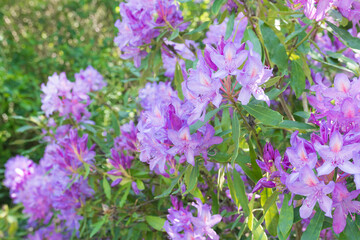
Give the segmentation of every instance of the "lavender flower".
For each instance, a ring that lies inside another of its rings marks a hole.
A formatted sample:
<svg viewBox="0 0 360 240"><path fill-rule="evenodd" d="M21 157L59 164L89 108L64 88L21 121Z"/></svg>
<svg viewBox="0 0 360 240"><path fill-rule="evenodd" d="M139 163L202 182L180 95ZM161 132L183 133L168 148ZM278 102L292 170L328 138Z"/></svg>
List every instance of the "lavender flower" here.
<svg viewBox="0 0 360 240"><path fill-rule="evenodd" d="M21 156L17 156L12 158L11 158L6 162L5 167L5 176L4 185L10 189L10 195L17 203L17 196L19 192L20 191L24 189L24 186L29 178L34 174L36 168L36 164L31 160L25 157Z"/></svg>
<svg viewBox="0 0 360 240"><path fill-rule="evenodd" d="M360 191L360 190L356 190L349 193L346 187L343 183L337 183L336 182L335 187L333 194L333 198L334 202L333 205L335 209L333 220L333 227L334 231L336 234L340 234L344 229L346 225L346 218L348 214L354 213L358 213L360 210L360 202L358 201L351 201L354 200L359 195Z"/></svg>
<svg viewBox="0 0 360 240"><path fill-rule="evenodd" d="M303 202L303 204L300 209L300 214L301 218L309 218L317 201L322 211L324 211L326 216L331 217L331 212L332 200L326 195L334 191L335 183L331 180L326 186L323 181L320 182L313 172L309 167L310 166L305 165L300 172L299 180L293 182L287 181L287 186L291 192L305 196L307 197Z"/></svg>

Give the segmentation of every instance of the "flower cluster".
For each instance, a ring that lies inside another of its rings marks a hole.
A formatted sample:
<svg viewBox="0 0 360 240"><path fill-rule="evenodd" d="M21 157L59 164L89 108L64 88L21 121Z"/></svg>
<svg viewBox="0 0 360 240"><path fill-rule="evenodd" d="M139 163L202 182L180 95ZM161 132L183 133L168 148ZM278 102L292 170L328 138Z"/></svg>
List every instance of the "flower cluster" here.
<svg viewBox="0 0 360 240"><path fill-rule="evenodd" d="M152 40L158 36L160 32L156 27L162 27L167 26L173 28L179 28L180 31L184 30L189 24L183 24L182 12L178 10L178 6L171 0L163 0L143 1L137 0L135 1L130 1L127 3L120 3L120 10L121 20L117 20L115 24L119 31L118 36L113 40L115 42L122 52L121 57L123 59L128 59L133 58L135 67L139 67L141 63L141 59L147 55L146 48L144 45L150 44Z"/></svg>
<svg viewBox="0 0 360 240"><path fill-rule="evenodd" d="M95 153L92 149L87 147L87 135L80 138L75 130L71 129L68 135L54 143L47 146L43 157L38 165L23 156L18 156L9 160L6 165L5 178L4 185L9 187L13 198L24 205L24 213L29 216L29 224L34 225L38 225L41 221L45 224L49 223L54 216L60 222L58 227L64 233L69 232L71 233L73 229L78 230L80 226L78 221L83 218L77 214L77 209L83 206L87 198L93 195L94 191L89 187L86 179L79 175L80 168L84 168L84 164L91 164L94 159ZM38 239L45 236L51 236L55 239L62 239L59 233L56 233L53 226L45 228L42 228L29 238L32 239Z"/></svg>
<svg viewBox="0 0 360 240"><path fill-rule="evenodd" d="M106 86L106 82L103 81L103 77L92 67L90 66L85 70L81 70L79 74L75 74L75 83L68 80L65 73L58 74L56 73L49 77L47 84L42 83L41 88L42 92L41 99L42 104L41 109L46 113L44 114L48 117L58 111L60 117L61 116L68 118L72 118L79 122L80 121L86 121L90 117L90 113L86 108L90 103L90 98L88 92L97 91Z"/></svg>
<svg viewBox="0 0 360 240"><path fill-rule="evenodd" d="M314 78L317 80L317 84L312 86L311 91L315 92L315 96L309 96L308 98L311 105L315 108L317 112L315 116L316 119L320 119L326 117L330 121L336 122L340 126L341 130L347 132L351 130L359 131L359 124L358 124L360 117L358 109L360 103L359 94L360 79L354 77L351 82L348 77L343 73L338 73L334 79L334 86L330 87L321 77Z"/></svg>
<svg viewBox="0 0 360 240"><path fill-rule="evenodd" d="M174 207L168 210L167 220L164 225L164 227L170 238L174 240L187 239L198 239L198 240L211 238L215 240L219 239L219 235L211 228L221 221L222 217L218 214L214 215L211 214L211 207L206 204L202 204L200 199L195 198L196 202L192 204L197 210L197 215L196 217L190 212L189 207L185 208L183 207L183 203L176 198L172 196L171 200Z"/></svg>
<svg viewBox="0 0 360 240"><path fill-rule="evenodd" d="M192 165L196 164L193 157L201 155L206 161L207 157L207 149L213 145L218 144L222 142L222 138L214 136L215 130L211 125L207 124L196 131L195 133L191 134L188 122L189 115L193 107L189 102L180 100L177 96L176 92L172 90L169 84L159 83L161 84L154 83L146 85L145 89L139 91L139 96L144 110L141 114L137 128L138 129L137 138L139 142L140 160L149 164L151 169L160 174L167 175L166 170L169 169L171 174L174 173L176 164L185 162L186 161ZM174 156L180 155L178 161ZM146 95L144 93L146 88Z"/></svg>
<svg viewBox="0 0 360 240"><path fill-rule="evenodd" d="M317 21L321 21L326 15L329 10L333 8L337 8L342 15L347 18L355 24L359 24L360 16L360 3L355 0L321 0L317 1L311 0L294 0L291 6L295 9L304 8L304 14L310 19L314 19Z"/></svg>

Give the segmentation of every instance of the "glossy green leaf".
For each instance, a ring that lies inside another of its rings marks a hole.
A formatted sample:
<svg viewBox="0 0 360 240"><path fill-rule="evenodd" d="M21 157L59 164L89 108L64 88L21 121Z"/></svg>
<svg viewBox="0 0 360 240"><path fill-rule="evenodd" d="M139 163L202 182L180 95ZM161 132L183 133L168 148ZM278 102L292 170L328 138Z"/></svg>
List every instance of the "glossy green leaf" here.
<svg viewBox="0 0 360 240"><path fill-rule="evenodd" d="M217 15L221 7L225 2L225 0L215 0L211 8L211 12L215 15Z"/></svg>
<svg viewBox="0 0 360 240"><path fill-rule="evenodd" d="M90 234L90 237L93 237L101 228L107 220L107 218L105 215L101 220L97 222L92 225L92 230Z"/></svg>
<svg viewBox="0 0 360 240"><path fill-rule="evenodd" d="M247 112L253 116L262 123L266 125L270 125L275 126L279 125L282 121L283 117L280 113L273 110L268 107L265 107L261 105L258 105L249 103L248 105L244 105L243 107Z"/></svg>
<svg viewBox="0 0 360 240"><path fill-rule="evenodd" d="M163 191L163 193L155 197L155 199L166 197L171 193L176 184L178 184L179 179L181 178L184 173L186 169L185 167L179 174L176 178L173 179L170 185L167 189Z"/></svg>
<svg viewBox="0 0 360 240"><path fill-rule="evenodd" d="M245 185L239 174L234 167L233 172L233 181L234 183L235 193L239 202L239 203L243 210L246 215L249 216L250 212L250 210L248 204L249 204L245 189Z"/></svg>
<svg viewBox="0 0 360 240"><path fill-rule="evenodd" d="M346 240L360 239L360 230L358 225L357 224L356 220L352 220L350 216L348 216L346 220L346 226L343 232L339 235L339 239Z"/></svg>
<svg viewBox="0 0 360 240"><path fill-rule="evenodd" d="M205 115L204 121L198 121L191 125L190 124L189 130L190 128L190 133L192 134L196 132L196 130L200 128L210 121L210 119L216 115L216 112L217 114L220 110L230 107L226 105L223 105L218 108L212 110Z"/></svg>
<svg viewBox="0 0 360 240"><path fill-rule="evenodd" d="M338 27L330 22L327 21L327 23L337 35L339 37L342 39L345 45L351 48L360 50L360 39L356 37L354 37L346 30Z"/></svg>
<svg viewBox="0 0 360 240"><path fill-rule="evenodd" d="M198 181L199 172L198 161L195 161L195 165L193 166L189 164L185 172L185 176L184 177L187 188L186 192L183 194L186 194L193 190L196 186Z"/></svg>
<svg viewBox="0 0 360 240"><path fill-rule="evenodd" d="M305 81L306 79L305 74L303 70L302 64L303 64L301 59L299 59L291 62L290 82L290 86L291 86L295 93L297 98L299 98L304 90L305 88Z"/></svg>
<svg viewBox="0 0 360 240"><path fill-rule="evenodd" d="M174 81L175 87L178 93L179 98L182 100L184 99L183 93L182 92L182 88L181 84L184 80L184 79L183 75L182 70L179 63L177 61L176 64L174 77Z"/></svg>
<svg viewBox="0 0 360 240"><path fill-rule="evenodd" d="M273 194L273 190L269 188L265 188L261 193L261 203L264 208L265 211L266 207L268 209L266 213L264 213L265 215L265 224L266 228L272 236L276 236L277 234L277 229L279 218L278 210L277 208L276 201L278 194ZM270 204L271 203L269 207L264 205L269 198L271 200ZM271 199L272 196L275 199Z"/></svg>
<svg viewBox="0 0 360 240"><path fill-rule="evenodd" d="M103 180L103 184L104 192L106 196L110 201L111 199L111 188L109 182L107 180L105 175L104 174Z"/></svg>
<svg viewBox="0 0 360 240"><path fill-rule="evenodd" d="M163 229L164 225L164 224L166 220L162 218L155 216L145 216L145 220L150 226L159 231L166 231Z"/></svg>
<svg viewBox="0 0 360 240"><path fill-rule="evenodd" d="M291 229L293 225L293 221L294 215L293 206L288 204L291 197L290 194L285 194L284 196L283 203L281 209L279 218L279 222L277 230L279 239L282 240L286 240L288 237L290 233Z"/></svg>
<svg viewBox="0 0 360 240"><path fill-rule="evenodd" d="M235 159L237 158L239 149L239 145L240 131L240 123L236 113L233 114L232 123L232 137L235 145L235 149L234 149L231 162L233 167L234 167Z"/></svg>
<svg viewBox="0 0 360 240"><path fill-rule="evenodd" d="M225 36L225 40L228 40L231 35L232 35L234 28L235 12L234 10L231 14L227 23L226 31Z"/></svg>
<svg viewBox="0 0 360 240"><path fill-rule="evenodd" d="M179 29L177 28L176 27L175 31L173 31L169 38L170 41L174 40L175 38L179 36Z"/></svg>
<svg viewBox="0 0 360 240"><path fill-rule="evenodd" d="M292 130L296 130L303 131L301 130L313 131L317 128L309 124L301 122L293 121L289 120L285 120L278 125L281 128Z"/></svg>
<svg viewBox="0 0 360 240"><path fill-rule="evenodd" d="M301 238L301 240L315 240L319 239L320 231L321 231L324 219L324 212L322 212L319 208L316 212L316 213L310 222L306 229Z"/></svg>
<svg viewBox="0 0 360 240"><path fill-rule="evenodd" d="M261 44L259 40L254 32L250 26L248 27L247 27L244 33L242 40L242 42L245 42L249 40L253 45L253 50L259 54L261 57L262 53L262 49Z"/></svg>
<svg viewBox="0 0 360 240"><path fill-rule="evenodd" d="M287 53L285 48L275 33L267 24L262 21L260 21L260 28L264 41L265 47L267 48L271 61L274 62L282 73L287 73L288 59Z"/></svg>

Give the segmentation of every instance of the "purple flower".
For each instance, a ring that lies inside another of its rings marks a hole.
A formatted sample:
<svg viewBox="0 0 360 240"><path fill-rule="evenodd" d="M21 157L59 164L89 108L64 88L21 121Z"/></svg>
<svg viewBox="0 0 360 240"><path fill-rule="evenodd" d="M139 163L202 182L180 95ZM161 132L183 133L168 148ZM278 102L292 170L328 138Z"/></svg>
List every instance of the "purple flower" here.
<svg viewBox="0 0 360 240"><path fill-rule="evenodd" d="M200 199L196 198L195 197L196 203L192 203L192 205L196 207L198 211L197 217L192 217L192 221L194 225L195 229L195 232L198 232L202 234L202 235L206 235L212 239L216 240L220 238L219 237L215 231L211 228L213 227L220 222L222 218L221 216L217 214L215 215L211 215L211 211L210 213L211 208L209 205L205 204L203 205Z"/></svg>
<svg viewBox="0 0 360 240"><path fill-rule="evenodd" d="M320 21L324 18L326 13L332 6L334 1L332 0L317 0L319 1L313 0L294 0L292 4L293 8L298 8L302 6L304 7L304 15L310 19L315 19L316 21Z"/></svg>
<svg viewBox="0 0 360 240"><path fill-rule="evenodd" d="M324 211L326 216L331 217L331 213L332 201L327 195L333 191L336 184L331 180L326 186L323 181L320 182L308 165L305 165L300 172L299 179L300 180L292 182L287 180L287 186L291 192L302 195L306 197L300 209L300 214L301 218L307 218L311 215L316 202L318 202L320 207L322 211Z"/></svg>
<svg viewBox="0 0 360 240"><path fill-rule="evenodd" d="M168 132L168 136L170 140L174 145L168 152L169 154L174 155L181 153L184 153L186 157L187 162L194 166L195 162L194 157L195 152L195 148L198 146L198 142L194 140L192 140L192 136L190 135L190 131L188 127L184 127L178 131L173 130L169 130Z"/></svg>
<svg viewBox="0 0 360 240"><path fill-rule="evenodd" d="M356 190L349 193L346 187L343 183L337 183L336 182L334 191L332 197L333 195L333 201L334 201L333 205L335 208L335 210L333 218L333 227L334 231L336 234L340 234L344 229L346 225L346 218L348 214L354 213L358 213L360 210L360 202L358 201L351 201L354 199L359 195L360 191L360 190Z"/></svg>
<svg viewBox="0 0 360 240"><path fill-rule="evenodd" d="M125 170L131 168L131 164L134 157L130 156L125 156L122 152L120 157L118 151L113 148L114 149L111 149L111 157L109 160L110 164L116 169L106 172L110 175L117 176L122 176L127 174ZM112 182L111 187L113 187L120 183L122 179L123 178L118 178Z"/></svg>
<svg viewBox="0 0 360 240"><path fill-rule="evenodd" d="M359 143L350 144L343 147L343 138L341 134L336 130L331 135L329 143L329 146L323 145L322 146L319 142L315 142L314 146L319 154L325 161L322 166L317 168L318 174L319 176L328 174L332 172L336 168L334 167L339 167L343 171L352 174L360 174L360 167L355 165L349 161L353 156L355 151L360 145Z"/></svg>
<svg viewBox="0 0 360 240"><path fill-rule="evenodd" d="M86 70L80 70L80 73L76 73L75 75L75 79L76 79L74 88L76 89L77 86L87 88L85 92L85 94L92 91L98 91L100 90L108 84L104 81L104 80L102 75L95 69L91 66L87 66Z"/></svg>
<svg viewBox="0 0 360 240"><path fill-rule="evenodd" d="M222 36L225 36L227 26L228 18L224 18L226 19L220 24L219 25L217 19L214 20L214 24L209 26L209 29L207 33L206 32L206 37L203 41L204 44L216 44L220 41ZM240 47L242 38L245 31L248 23L247 18L242 14L244 13L239 13L236 18L234 23L234 27L232 35L228 38L232 40L235 35L234 44L238 47Z"/></svg>
<svg viewBox="0 0 360 240"><path fill-rule="evenodd" d="M136 139L137 131L133 121L128 122L130 123L125 124L120 127L121 132L121 136L115 138L114 141L114 145L116 150L119 151L125 150L126 151L137 151L137 137Z"/></svg>
<svg viewBox="0 0 360 240"><path fill-rule="evenodd" d="M24 189L24 183L25 185L27 181L34 173L36 168L36 164L31 160L25 157L21 156L18 156L11 158L6 162L5 167L5 179L3 183L4 185L10 189L10 195L17 203L17 198L18 192Z"/></svg>
<svg viewBox="0 0 360 240"><path fill-rule="evenodd" d="M211 60L216 66L218 70L213 77L216 78L223 78L229 75L237 75L239 72L238 68L243 64L246 59L248 55L248 51L244 50L246 45L242 44L240 47L236 47L234 43L230 41L224 42L223 38L219 44L217 50L216 50L209 45L205 48L210 52L210 56Z"/></svg>
<svg viewBox="0 0 360 240"><path fill-rule="evenodd" d="M46 239L57 240L63 240L68 239L68 236L66 237L61 234L59 229L56 229L55 225L54 224L48 225L50 226L39 228L41 229L36 230L34 234L29 234L27 237L28 240L42 240Z"/></svg>
<svg viewBox="0 0 360 240"><path fill-rule="evenodd" d="M238 99L243 105L247 105L252 95L258 100L265 101L270 106L270 101L268 97L264 92L264 91L260 86L268 80L272 75L272 70L264 67L262 63L261 58L259 54L253 51L253 45L249 40L247 43L249 47L249 52L248 59L245 64L241 72L237 76L237 81L243 86L239 94Z"/></svg>
<svg viewBox="0 0 360 240"><path fill-rule="evenodd" d="M192 69L189 70L189 76L187 80L183 83L183 90L185 98L191 103L194 107L188 120L188 123L192 123L198 120L204 120L207 105L211 102L217 107L220 105L222 98L221 94L219 92L221 85L220 79L214 77L211 69L206 63L206 62L202 54L199 50L198 55L199 59L196 70Z"/></svg>
<svg viewBox="0 0 360 240"><path fill-rule="evenodd" d="M195 198L196 202L192 204L197 208L198 212L197 217L194 217L189 211L189 207L184 209L182 202L179 202L176 197L171 196L171 200L174 206L175 207L168 209L169 213L167 216L167 220L164 225L165 230L171 239L175 240L186 239L208 239L204 237L206 236L212 239L219 239L219 237L216 233L212 228L215 225L221 221L222 217L219 215L211 215L211 208L206 204L203 205L199 199Z"/></svg>

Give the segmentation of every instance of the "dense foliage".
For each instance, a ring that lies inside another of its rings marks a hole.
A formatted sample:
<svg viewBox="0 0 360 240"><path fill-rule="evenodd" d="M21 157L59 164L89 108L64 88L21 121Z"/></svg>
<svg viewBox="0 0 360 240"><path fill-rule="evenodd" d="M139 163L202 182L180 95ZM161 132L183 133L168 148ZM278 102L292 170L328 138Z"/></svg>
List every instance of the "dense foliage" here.
<svg viewBox="0 0 360 240"><path fill-rule="evenodd" d="M294 0L290 1L222 0L207 1L165 0L127 0L117 5L109 1L89 1L65 1L63 6L56 2L29 1L29 8L20 11L10 3L4 5L8 11L2 11L5 28L0 34L5 51L1 59L5 67L0 70L6 72L3 84L1 139L15 142L2 144L6 156L15 153L5 164L3 185L7 187L13 205L4 205L0 213L0 237L38 239L258 239L359 239L360 183L360 67L360 3L356 0ZM103 20L116 12L120 14L113 21L114 29ZM34 75L44 79L44 74L49 78L42 83L34 81L28 86ZM23 14L21 24L12 25L18 14ZM29 16L36 8L37 21L29 21ZM10 150L15 143L26 149ZM47 57L47 51L52 49L51 62ZM25 124L15 129L18 120ZM25 38L30 44L24 50ZM39 33L45 26L51 29ZM20 136L9 136L16 131ZM84 27L91 22L92 29ZM60 21L53 21L55 15Z"/></svg>

